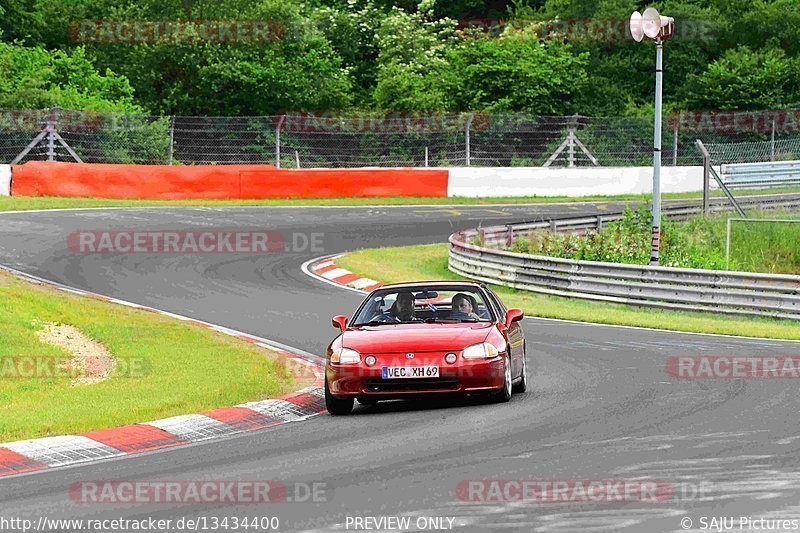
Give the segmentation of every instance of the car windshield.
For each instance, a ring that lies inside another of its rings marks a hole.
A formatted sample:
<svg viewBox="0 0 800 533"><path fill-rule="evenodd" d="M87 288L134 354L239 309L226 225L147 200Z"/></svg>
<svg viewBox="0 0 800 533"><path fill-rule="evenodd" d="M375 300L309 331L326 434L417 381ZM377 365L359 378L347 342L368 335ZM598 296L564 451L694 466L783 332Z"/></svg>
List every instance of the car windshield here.
<svg viewBox="0 0 800 533"><path fill-rule="evenodd" d="M486 322L492 320L492 314L481 292L475 287L443 287L432 286L428 287L398 288L381 289L371 294L353 321L352 326L376 325L420 322L437 323L472 322Z"/></svg>

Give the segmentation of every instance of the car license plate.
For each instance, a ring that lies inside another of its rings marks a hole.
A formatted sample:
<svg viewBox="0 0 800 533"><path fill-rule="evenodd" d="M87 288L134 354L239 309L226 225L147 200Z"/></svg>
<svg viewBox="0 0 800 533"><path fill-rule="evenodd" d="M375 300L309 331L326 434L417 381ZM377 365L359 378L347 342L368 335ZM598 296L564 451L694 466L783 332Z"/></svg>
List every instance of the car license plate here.
<svg viewBox="0 0 800 533"><path fill-rule="evenodd" d="M382 379L402 379L425 378L439 378L439 366L414 366L412 367L382 367Z"/></svg>

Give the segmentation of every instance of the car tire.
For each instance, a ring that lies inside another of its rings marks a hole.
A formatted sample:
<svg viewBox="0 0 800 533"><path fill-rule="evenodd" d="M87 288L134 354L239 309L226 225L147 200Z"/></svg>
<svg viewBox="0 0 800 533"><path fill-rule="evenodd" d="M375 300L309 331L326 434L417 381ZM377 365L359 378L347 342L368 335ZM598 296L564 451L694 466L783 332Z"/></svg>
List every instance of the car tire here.
<svg viewBox="0 0 800 533"><path fill-rule="evenodd" d="M512 373L511 358L509 354L506 354L505 358L504 373L504 381L502 389L495 394L495 400L501 403L504 403L510 401L512 394Z"/></svg>
<svg viewBox="0 0 800 533"><path fill-rule="evenodd" d="M523 347L522 368L522 372L520 381L515 385L514 384L513 392L518 393L522 393L526 392L527 388L527 381L528 377L527 370L527 359L526 346L524 343Z"/></svg>
<svg viewBox="0 0 800 533"><path fill-rule="evenodd" d="M327 379L326 378L324 387L325 395L325 400L326 408L330 415L335 416L341 416L350 414L354 404L353 398L339 399L335 398L330 392Z"/></svg>

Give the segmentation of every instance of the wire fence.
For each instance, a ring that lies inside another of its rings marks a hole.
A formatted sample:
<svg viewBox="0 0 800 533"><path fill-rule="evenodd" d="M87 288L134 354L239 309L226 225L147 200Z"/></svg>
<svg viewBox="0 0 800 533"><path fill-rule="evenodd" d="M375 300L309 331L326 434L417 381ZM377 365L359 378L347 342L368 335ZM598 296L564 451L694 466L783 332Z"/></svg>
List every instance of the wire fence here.
<svg viewBox="0 0 800 533"><path fill-rule="evenodd" d="M42 110L0 110L0 163L19 163L29 160L80 161L98 163L171 164L176 165L262 163L288 168L352 167L549 166L647 166L652 164L653 120L633 117L547 117L516 114L389 112L385 113L334 112L298 113L257 117L180 117L113 114L55 108ZM696 138L703 138L718 163L800 158L800 122L760 119L709 122L680 114L665 120L662 135L662 160L664 165L697 165L702 162L694 144Z"/></svg>
<svg viewBox="0 0 800 533"><path fill-rule="evenodd" d="M766 162L771 161L791 161L800 159L800 137L757 142L711 143L706 145L714 163L725 164Z"/></svg>

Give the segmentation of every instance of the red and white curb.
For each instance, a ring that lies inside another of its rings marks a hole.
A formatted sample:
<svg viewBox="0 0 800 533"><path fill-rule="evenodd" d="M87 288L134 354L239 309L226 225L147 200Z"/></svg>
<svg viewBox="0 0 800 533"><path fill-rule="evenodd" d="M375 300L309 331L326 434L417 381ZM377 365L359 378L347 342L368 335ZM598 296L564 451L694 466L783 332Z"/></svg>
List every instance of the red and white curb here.
<svg viewBox="0 0 800 533"><path fill-rule="evenodd" d="M305 366L315 377L314 385L277 398L207 411L202 413L176 416L164 419L93 431L78 435L48 437L0 444L0 477L106 459L219 438L310 418L325 411L323 383L324 373L317 356L264 339L228 328L153 308L65 286L1 265L1 270L34 283L91 298L165 315L232 336L274 351L289 364Z"/></svg>
<svg viewBox="0 0 800 533"><path fill-rule="evenodd" d="M376 280L361 276L337 265L335 260L342 255L336 255L338 256L313 259L307 262L301 267L304 272L313 277L327 283L351 289L360 292L370 292L384 285Z"/></svg>

